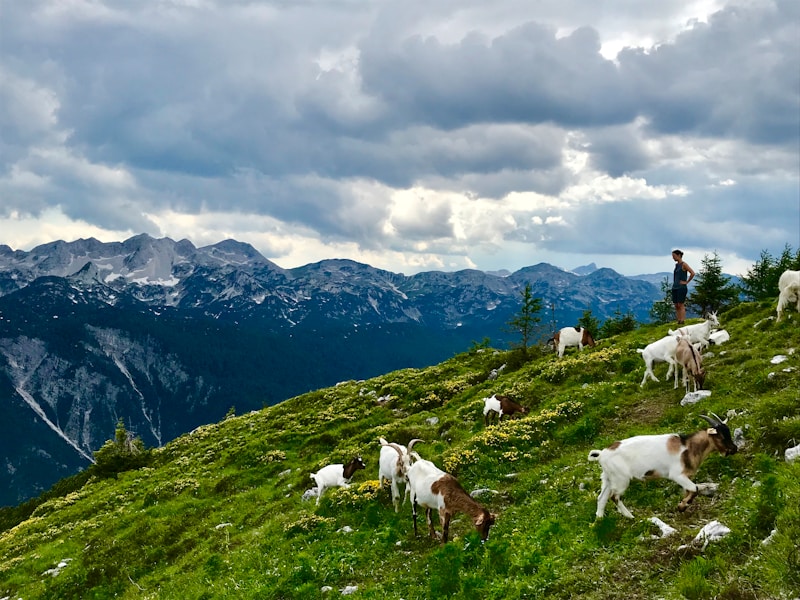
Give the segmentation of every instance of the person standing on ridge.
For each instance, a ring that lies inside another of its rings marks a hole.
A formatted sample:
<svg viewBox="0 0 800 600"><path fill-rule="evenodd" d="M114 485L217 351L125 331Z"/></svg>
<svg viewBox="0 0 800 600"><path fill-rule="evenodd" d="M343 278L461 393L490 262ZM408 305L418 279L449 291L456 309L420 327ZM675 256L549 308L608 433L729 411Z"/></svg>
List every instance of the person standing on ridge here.
<svg viewBox="0 0 800 600"><path fill-rule="evenodd" d="M672 258L676 263L673 274L672 295L672 299L675 307L677 320L678 324L684 324L686 312L685 303L688 291L688 283L694 278L695 273L692 269L683 259L683 252L678 249L672 251Z"/></svg>

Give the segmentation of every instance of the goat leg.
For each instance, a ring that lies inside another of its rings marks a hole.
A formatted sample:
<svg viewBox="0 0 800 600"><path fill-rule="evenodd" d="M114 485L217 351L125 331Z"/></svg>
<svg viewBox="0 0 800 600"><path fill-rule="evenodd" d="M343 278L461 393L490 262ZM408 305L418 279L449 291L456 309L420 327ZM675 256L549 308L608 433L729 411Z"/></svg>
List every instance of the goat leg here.
<svg viewBox="0 0 800 600"><path fill-rule="evenodd" d="M678 506L678 510L682 512L686 510L697 494L697 490L693 491L686 490L686 494Z"/></svg>
<svg viewBox="0 0 800 600"><path fill-rule="evenodd" d="M439 514L442 527L442 544L447 543L449 535L450 514L445 511L440 511Z"/></svg>

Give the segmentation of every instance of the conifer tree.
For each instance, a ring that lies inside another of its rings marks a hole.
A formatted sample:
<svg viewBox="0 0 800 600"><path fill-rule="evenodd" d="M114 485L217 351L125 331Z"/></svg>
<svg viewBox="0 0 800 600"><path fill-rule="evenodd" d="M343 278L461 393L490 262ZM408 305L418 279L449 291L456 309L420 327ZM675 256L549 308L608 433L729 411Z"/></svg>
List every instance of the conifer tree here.
<svg viewBox="0 0 800 600"><path fill-rule="evenodd" d="M731 283L729 278L723 274L721 260L716 250L712 256L705 254L695 280L696 282L691 294L687 300L687 305L695 309L701 315L726 309L738 303L739 289Z"/></svg>
<svg viewBox="0 0 800 600"><path fill-rule="evenodd" d="M513 332L519 333L521 339L518 347L522 350L523 354L527 354L527 350L530 345L540 319L537 315L541 309L542 305L542 299L533 296L531 286L528 282L521 292L521 296L522 302L520 311L509 320L508 324Z"/></svg>
<svg viewBox="0 0 800 600"><path fill-rule="evenodd" d="M585 329L591 333L593 337L599 334L600 324L599 320L593 316L591 309L587 308L583 313L582 317L578 321L577 326Z"/></svg>
<svg viewBox="0 0 800 600"><path fill-rule="evenodd" d="M762 250L760 257L746 275L740 276L742 283L742 291L749 299L756 300L771 299L778 295L778 281L782 273L787 269L800 270L800 248L795 253L789 244L786 244L780 258L775 258L766 250Z"/></svg>
<svg viewBox="0 0 800 600"><path fill-rule="evenodd" d="M675 312L674 305L672 301L671 290L671 284L666 276L661 282L660 287L662 294L662 298L656 301L651 308L650 313L651 321L656 324L663 324L671 321Z"/></svg>

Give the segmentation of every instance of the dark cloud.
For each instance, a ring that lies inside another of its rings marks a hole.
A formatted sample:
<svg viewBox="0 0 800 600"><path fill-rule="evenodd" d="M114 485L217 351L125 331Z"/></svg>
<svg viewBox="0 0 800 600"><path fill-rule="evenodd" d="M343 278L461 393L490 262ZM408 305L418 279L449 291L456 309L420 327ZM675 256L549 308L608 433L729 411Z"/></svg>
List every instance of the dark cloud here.
<svg viewBox="0 0 800 600"><path fill-rule="evenodd" d="M390 221L398 236L385 244L455 239L455 207L434 199L437 192L487 200L501 217L513 215L520 227L504 235L552 250L659 254L672 243L675 221L682 218L683 244L726 245L743 255L765 240L796 240L800 129L800 2L781 0L729 5L676 35L673 21L697 5L671 0L645 6L632 0L614 4L577 2L453 2L219 3L119 2L65 3L54 0L4 3L0 44L0 215L45 213L49 207L104 229L154 232L153 215L166 209L194 215L209 211L264 215L314 233L319 240L347 241L379 250ZM392 213L392 191L426 187L432 202L411 213ZM623 49L614 60L602 54L603 44L643 30L659 37L654 47ZM563 209L546 214L504 199L514 192L558 199Z"/></svg>

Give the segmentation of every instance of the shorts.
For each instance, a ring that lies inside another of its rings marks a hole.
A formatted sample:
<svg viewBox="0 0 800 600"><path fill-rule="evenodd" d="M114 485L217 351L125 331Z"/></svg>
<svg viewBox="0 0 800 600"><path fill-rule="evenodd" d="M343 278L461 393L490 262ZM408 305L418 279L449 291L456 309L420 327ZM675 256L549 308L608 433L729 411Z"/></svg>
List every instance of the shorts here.
<svg viewBox="0 0 800 600"><path fill-rule="evenodd" d="M674 288L671 290L672 296L672 300L674 304L684 304L687 297L688 289L686 286L683 286L679 288Z"/></svg>

